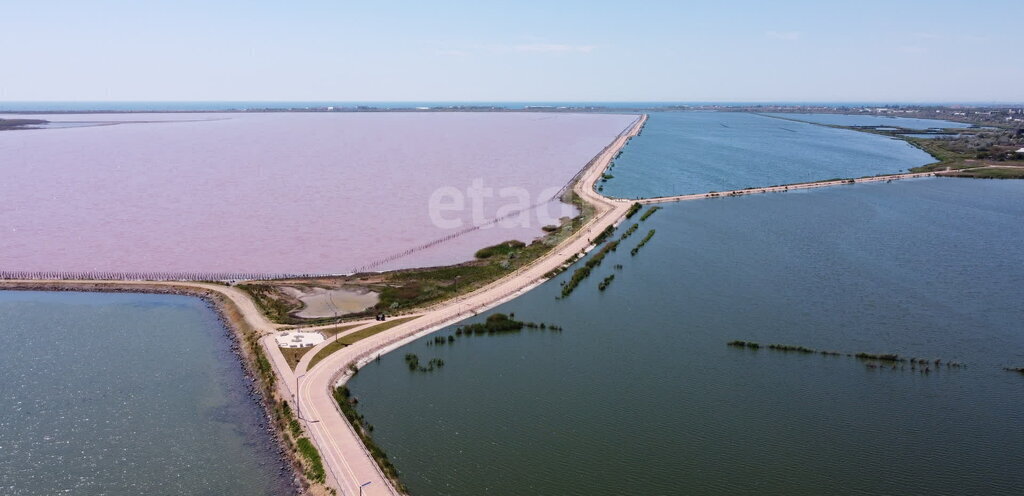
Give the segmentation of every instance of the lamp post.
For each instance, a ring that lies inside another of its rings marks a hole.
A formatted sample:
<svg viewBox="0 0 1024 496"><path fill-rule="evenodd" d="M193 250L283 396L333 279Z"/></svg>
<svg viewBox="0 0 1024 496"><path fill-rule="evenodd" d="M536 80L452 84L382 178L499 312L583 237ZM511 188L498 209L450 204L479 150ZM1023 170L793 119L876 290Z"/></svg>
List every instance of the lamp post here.
<svg viewBox="0 0 1024 496"><path fill-rule="evenodd" d="M307 374L303 374L296 377L295 382L295 401L297 416L300 419L302 419L301 412L301 408L299 398L299 391L298 387L300 378L305 376Z"/></svg>
<svg viewBox="0 0 1024 496"><path fill-rule="evenodd" d="M372 481L371 481L363 483L359 487L359 495L362 496L363 494L363 489L364 487L369 485L372 484Z"/></svg>

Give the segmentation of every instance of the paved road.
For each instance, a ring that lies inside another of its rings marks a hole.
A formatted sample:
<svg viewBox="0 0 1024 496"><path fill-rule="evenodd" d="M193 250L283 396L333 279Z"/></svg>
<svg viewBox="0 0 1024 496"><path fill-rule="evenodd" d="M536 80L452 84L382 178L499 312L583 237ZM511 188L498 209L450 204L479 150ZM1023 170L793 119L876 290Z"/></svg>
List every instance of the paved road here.
<svg viewBox="0 0 1024 496"><path fill-rule="evenodd" d="M648 198L636 200L642 204L650 204L685 201L692 200L777 192L835 186L854 183L866 183L935 176L935 172L926 172L922 173L909 173L895 174L843 180L811 182L758 188L751 188L727 191Z"/></svg>
<svg viewBox="0 0 1024 496"><path fill-rule="evenodd" d="M363 492L366 496L398 494L381 472L349 424L344 418L332 396L332 389L340 382L348 378L348 366L353 363L364 364L377 356L417 337L458 321L508 300L541 283L548 272L562 265L569 256L592 248L591 239L607 227L619 222L632 202L608 199L596 193L593 187L611 160L628 139L635 135L646 121L645 114L593 160L574 187L576 193L595 206L595 215L583 228L546 255L514 273L460 298L434 307L416 319L360 341L332 354L307 371L299 383L299 400L310 436L319 448L331 475L332 482L341 494L357 495L360 484L370 482Z"/></svg>
<svg viewBox="0 0 1024 496"><path fill-rule="evenodd" d="M292 398L301 412L303 425L320 451L327 469L327 483L344 495L358 495L360 484L370 483L362 489L365 496L398 494L381 472L349 423L344 418L332 396L333 388L348 378L350 364L361 365L412 340L514 298L543 282L547 273L560 266L573 255L592 249L591 239L606 228L619 222L634 200L605 198L594 190L594 185L616 154L629 139L637 134L648 118L645 114L607 147L591 162L573 187L576 193L594 206L595 214L584 227L541 258L512 274L453 301L444 302L427 309L416 319L360 341L328 356L311 369L307 367L313 355L329 343L318 345L305 355L294 372L289 368L274 340L273 332L284 326L270 322L245 292L233 287L211 283L188 282L31 280L27 281L0 281L0 288L21 283L36 285L133 288L172 287L199 289L217 292L233 302L248 325L267 335L260 339L279 377L278 389L283 398ZM848 181L829 181L720 192L642 199L640 203L649 204L804 189L848 184ZM858 179L852 182L861 183L930 176L935 173L909 173ZM377 321L363 321L343 335L374 325ZM331 324L304 328L310 330L336 326Z"/></svg>

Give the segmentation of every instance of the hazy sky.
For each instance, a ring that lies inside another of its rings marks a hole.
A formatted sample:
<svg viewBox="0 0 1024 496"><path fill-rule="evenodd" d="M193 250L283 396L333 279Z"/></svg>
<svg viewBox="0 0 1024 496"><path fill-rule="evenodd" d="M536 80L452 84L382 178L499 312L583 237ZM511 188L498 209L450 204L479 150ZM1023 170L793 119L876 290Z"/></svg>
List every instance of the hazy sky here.
<svg viewBox="0 0 1024 496"><path fill-rule="evenodd" d="M686 2L568 1L454 2L434 0L409 2L364 1L210 1L0 0L0 101L53 100L536 101L984 101L1024 102L1024 1L736 1Z"/></svg>

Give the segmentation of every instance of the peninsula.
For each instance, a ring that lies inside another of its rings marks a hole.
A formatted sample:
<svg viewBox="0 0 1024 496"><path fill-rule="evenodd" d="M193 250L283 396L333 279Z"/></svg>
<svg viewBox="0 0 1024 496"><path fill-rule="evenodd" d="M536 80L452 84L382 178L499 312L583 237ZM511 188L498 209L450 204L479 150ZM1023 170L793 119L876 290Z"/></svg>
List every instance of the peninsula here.
<svg viewBox="0 0 1024 496"><path fill-rule="evenodd" d="M636 201L605 196L594 189L613 161L632 138L641 132L648 118L647 113L638 117L580 171L563 197L581 209L578 218L551 228L551 245L538 244L519 264L502 271L486 271L459 289L456 276L453 290L440 300L419 300L386 317L359 315L354 317L289 320L290 311L276 311L275 280L202 282L163 280L24 279L10 273L0 273L0 289L172 292L196 295L212 301L233 330L251 374L260 380L269 415L276 421L283 445L289 448L312 493L370 494L403 494L403 488L388 460L358 423L352 423L343 398L336 397L336 390L364 365L406 343L512 299L549 279L592 249L615 226L638 209L638 205L785 191L859 183L897 180L936 175L936 171L926 171L644 199ZM278 338L287 333L314 331L329 336L324 342L290 355L278 345Z"/></svg>

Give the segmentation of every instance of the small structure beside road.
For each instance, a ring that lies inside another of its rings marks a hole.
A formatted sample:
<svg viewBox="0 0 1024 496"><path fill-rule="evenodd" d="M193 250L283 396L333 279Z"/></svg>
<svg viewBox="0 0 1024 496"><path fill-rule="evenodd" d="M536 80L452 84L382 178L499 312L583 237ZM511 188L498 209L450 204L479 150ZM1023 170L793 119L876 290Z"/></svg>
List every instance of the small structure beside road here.
<svg viewBox="0 0 1024 496"><path fill-rule="evenodd" d="M313 347L323 342L325 338L320 332L306 332L286 331L278 334L275 337L277 343L280 348L300 348Z"/></svg>

